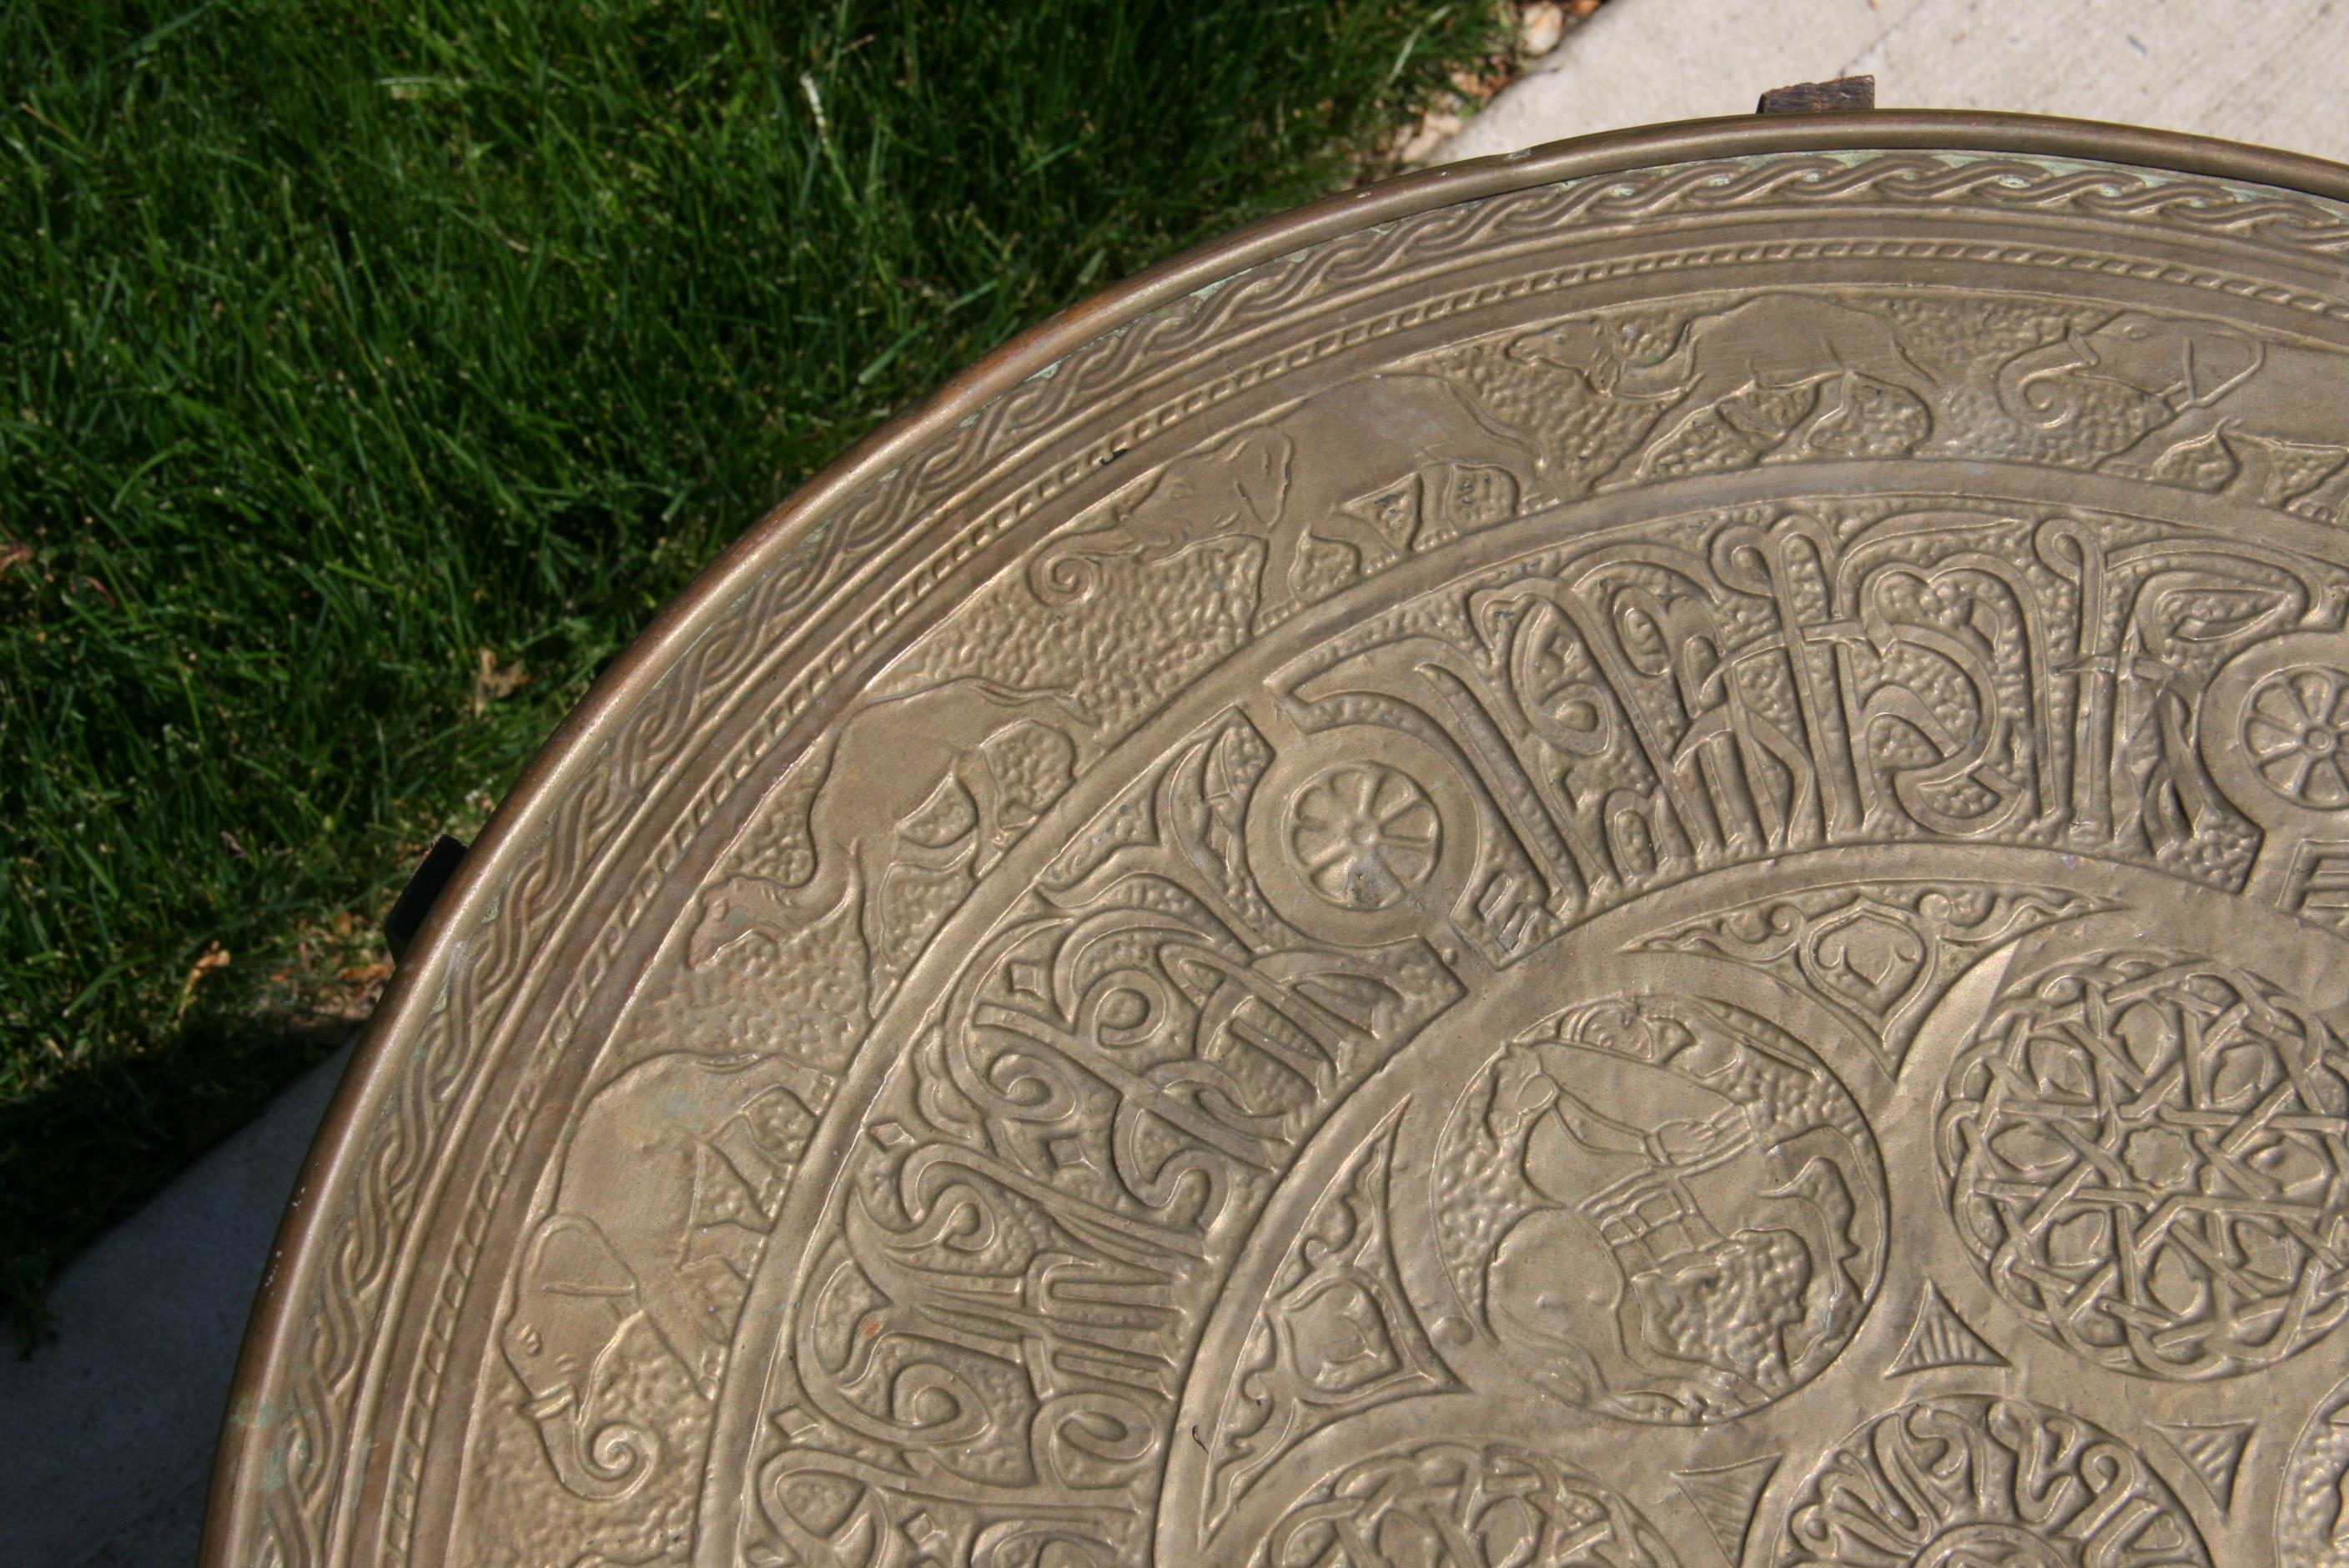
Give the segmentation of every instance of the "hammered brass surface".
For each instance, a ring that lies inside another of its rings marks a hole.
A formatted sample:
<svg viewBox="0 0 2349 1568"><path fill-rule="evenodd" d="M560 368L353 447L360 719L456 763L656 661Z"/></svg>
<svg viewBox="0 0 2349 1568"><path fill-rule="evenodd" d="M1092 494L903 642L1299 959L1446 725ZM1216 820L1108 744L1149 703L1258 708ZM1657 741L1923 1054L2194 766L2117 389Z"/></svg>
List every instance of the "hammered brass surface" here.
<svg viewBox="0 0 2349 1568"><path fill-rule="evenodd" d="M1051 325L832 471L712 573L589 702L476 848L412 951L296 1205L243 1375L208 1550L213 1563L1060 1568L1130 1563L1350 1568L2160 1568L2349 1560L2349 171L2176 139L1990 118L1852 115L1660 131L1415 180L1243 234Z"/></svg>

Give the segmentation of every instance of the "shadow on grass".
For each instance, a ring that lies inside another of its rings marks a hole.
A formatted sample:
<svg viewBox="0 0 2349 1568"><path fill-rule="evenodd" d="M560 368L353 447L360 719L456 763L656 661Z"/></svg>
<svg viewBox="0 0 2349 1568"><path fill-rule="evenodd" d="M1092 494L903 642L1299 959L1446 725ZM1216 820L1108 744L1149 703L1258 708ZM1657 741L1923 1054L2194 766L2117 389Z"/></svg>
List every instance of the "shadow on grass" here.
<svg viewBox="0 0 2349 1568"><path fill-rule="evenodd" d="M0 1305L21 1355L29 1356L56 1331L44 1295L61 1267L88 1243L132 1213L195 1159L255 1118L285 1084L352 1037L365 1019L313 1014L222 1013L193 1018L168 1045L140 1055L101 1057L20 1099L0 1102Z"/></svg>

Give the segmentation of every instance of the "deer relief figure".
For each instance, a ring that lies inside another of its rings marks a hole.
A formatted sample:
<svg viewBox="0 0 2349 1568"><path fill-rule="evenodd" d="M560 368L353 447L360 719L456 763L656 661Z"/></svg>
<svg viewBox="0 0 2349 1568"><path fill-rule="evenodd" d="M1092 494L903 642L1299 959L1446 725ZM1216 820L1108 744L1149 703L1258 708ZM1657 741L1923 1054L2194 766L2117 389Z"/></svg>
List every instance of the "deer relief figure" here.
<svg viewBox="0 0 2349 1568"><path fill-rule="evenodd" d="M695 969L753 934L778 940L806 929L859 899L859 934L866 954L869 1006L876 1012L893 978L893 934L884 895L893 867L936 873L959 870L982 877L1035 821L1053 796L1009 784L995 753L1005 738L1025 727L1040 727L1065 748L1073 769L1097 718L1065 688L1012 686L978 677L962 677L904 695L870 702L852 715L840 729L809 811L809 835L815 862L808 879L795 884L751 876L733 876L704 892L685 959ZM958 790L968 827L940 842L921 841L906 834L909 822L936 815L940 796Z"/></svg>
<svg viewBox="0 0 2349 1568"><path fill-rule="evenodd" d="M1599 396L1666 404L1642 440L1593 486L1604 490L1653 480L1661 459L1708 415L1718 418L1761 455L1826 444L1837 426L1863 421L1890 425L1911 451L1930 434L1933 408L1943 398L1944 378L1908 355L1887 319L1869 311L1804 294L1771 293L1686 322L1666 356L1635 363L1631 325L1583 318L1559 323L1514 340L1507 352L1518 362L1575 372ZM1815 391L1812 406L1789 430L1757 426L1738 401L1742 393Z"/></svg>
<svg viewBox="0 0 2349 1568"><path fill-rule="evenodd" d="M2330 346L2266 342L2222 323L2127 311L2018 355L1999 370L1996 391L2003 409L2019 422L2041 429L2061 429L2079 418L2085 389L2098 384L2134 395L2161 410L2155 422L2130 446L2102 458L2099 468L2127 478L2152 479L2193 449L2217 442L2234 465L2223 491L2261 504L2282 505L2326 522L2339 522L2349 498L2349 355Z"/></svg>

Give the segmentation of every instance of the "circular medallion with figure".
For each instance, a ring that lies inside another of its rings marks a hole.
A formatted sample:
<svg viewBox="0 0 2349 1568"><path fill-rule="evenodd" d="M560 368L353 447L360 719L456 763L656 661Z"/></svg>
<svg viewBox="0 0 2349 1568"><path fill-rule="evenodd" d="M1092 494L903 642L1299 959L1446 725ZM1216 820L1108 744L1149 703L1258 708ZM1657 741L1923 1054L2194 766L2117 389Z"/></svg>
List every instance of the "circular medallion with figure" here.
<svg viewBox="0 0 2349 1568"><path fill-rule="evenodd" d="M1437 1230L1456 1285L1529 1381L1581 1408L1645 1422L1712 1423L1733 1418L1800 1387L1844 1349L1866 1314L1885 1265L1888 1220L1877 1143L1847 1090L1797 1041L1754 1015L1706 999L1641 997L1589 1002L1550 1019L1495 1057L1454 1113L1437 1157Z"/></svg>

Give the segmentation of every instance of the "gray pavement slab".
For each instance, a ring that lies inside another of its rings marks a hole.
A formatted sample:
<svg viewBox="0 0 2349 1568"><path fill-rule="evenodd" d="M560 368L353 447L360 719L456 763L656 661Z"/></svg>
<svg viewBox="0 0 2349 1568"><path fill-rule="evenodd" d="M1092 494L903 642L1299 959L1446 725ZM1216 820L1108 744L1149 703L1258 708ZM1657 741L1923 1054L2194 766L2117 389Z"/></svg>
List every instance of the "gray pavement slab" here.
<svg viewBox="0 0 2349 1568"><path fill-rule="evenodd" d="M195 1562L215 1445L242 1335L277 1225L307 1150L351 1053L347 1045L278 1096L261 1117L215 1148L145 1208L67 1266L48 1295L59 1334L27 1358L0 1352L0 1417L15 1438L10 1464L0 1468L0 1563L60 1568L161 1568Z"/></svg>
<svg viewBox="0 0 2349 1568"><path fill-rule="evenodd" d="M2070 116L2211 135L2349 161L2349 96L2341 80L2349 48L2348 0L1612 0L1432 155L1432 163L1484 156L1607 129L1749 111L1764 89L1863 72L1878 77L1878 105L1889 108L1992 109Z"/></svg>

